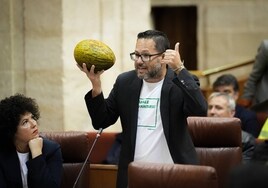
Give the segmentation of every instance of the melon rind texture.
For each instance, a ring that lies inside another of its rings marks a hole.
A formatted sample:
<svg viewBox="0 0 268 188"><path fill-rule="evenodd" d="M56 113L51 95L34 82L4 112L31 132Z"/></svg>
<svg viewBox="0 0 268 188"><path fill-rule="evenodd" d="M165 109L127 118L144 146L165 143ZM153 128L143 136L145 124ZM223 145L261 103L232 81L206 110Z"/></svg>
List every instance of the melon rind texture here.
<svg viewBox="0 0 268 188"><path fill-rule="evenodd" d="M114 65L116 58L113 51L112 50L109 46L102 42L97 40L87 39L88 40L83 40L79 42L76 46L74 50L74 56L75 60L81 67L84 62L87 66L87 69L90 70L91 66L95 64L95 72L103 70L106 70L110 68Z"/></svg>

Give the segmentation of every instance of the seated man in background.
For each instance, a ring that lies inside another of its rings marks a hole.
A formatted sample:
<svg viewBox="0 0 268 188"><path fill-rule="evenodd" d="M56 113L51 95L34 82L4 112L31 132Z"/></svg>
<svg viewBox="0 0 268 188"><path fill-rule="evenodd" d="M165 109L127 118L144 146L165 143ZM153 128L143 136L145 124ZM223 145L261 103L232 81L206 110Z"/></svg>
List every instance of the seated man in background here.
<svg viewBox="0 0 268 188"><path fill-rule="evenodd" d="M215 92L209 96L208 101L208 107L207 116L210 117L234 117L235 111L235 105L236 107L235 101L232 97L225 93ZM242 149L243 163L249 163L252 158L255 147L255 138L250 134L242 130Z"/></svg>
<svg viewBox="0 0 268 188"><path fill-rule="evenodd" d="M234 117L240 118L241 122L242 130L247 132L251 134L256 138L257 138L260 132L260 127L259 122L258 122L256 113L241 106L237 104L235 106L235 112ZM225 74L217 78L213 84L213 92L222 92L226 93L232 97L233 97L235 101L237 101L239 97L239 87L237 79L232 75L230 74Z"/></svg>

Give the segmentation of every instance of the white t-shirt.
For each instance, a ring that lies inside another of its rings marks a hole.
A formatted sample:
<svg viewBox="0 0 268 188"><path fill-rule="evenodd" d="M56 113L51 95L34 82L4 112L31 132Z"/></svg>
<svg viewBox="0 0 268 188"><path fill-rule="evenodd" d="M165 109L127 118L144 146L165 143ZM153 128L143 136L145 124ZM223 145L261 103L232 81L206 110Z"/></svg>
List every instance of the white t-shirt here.
<svg viewBox="0 0 268 188"><path fill-rule="evenodd" d="M162 79L159 83L149 83L143 80L143 86L141 90L139 105L137 131L135 152L134 161L138 161L160 163L174 163L171 157L168 147L166 139L164 135L162 122L160 112L160 99L161 91L163 83Z"/></svg>
<svg viewBox="0 0 268 188"><path fill-rule="evenodd" d="M20 168L22 179L23 188L28 188L27 178L28 174L28 169L26 165L26 163L29 159L29 153L23 153L17 152L20 163Z"/></svg>

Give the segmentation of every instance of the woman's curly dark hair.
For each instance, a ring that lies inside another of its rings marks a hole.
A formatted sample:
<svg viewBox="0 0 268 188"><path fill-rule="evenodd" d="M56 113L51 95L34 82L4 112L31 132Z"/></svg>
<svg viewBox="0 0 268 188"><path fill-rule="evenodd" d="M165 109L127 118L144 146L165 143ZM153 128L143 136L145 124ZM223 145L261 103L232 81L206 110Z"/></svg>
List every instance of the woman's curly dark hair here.
<svg viewBox="0 0 268 188"><path fill-rule="evenodd" d="M7 145L13 145L13 140L22 115L23 115L28 112L32 113L36 120L38 120L40 116L39 108L35 100L36 99L29 98L25 96L22 94L17 94L12 96L11 96L4 99L0 101L0 147Z"/></svg>

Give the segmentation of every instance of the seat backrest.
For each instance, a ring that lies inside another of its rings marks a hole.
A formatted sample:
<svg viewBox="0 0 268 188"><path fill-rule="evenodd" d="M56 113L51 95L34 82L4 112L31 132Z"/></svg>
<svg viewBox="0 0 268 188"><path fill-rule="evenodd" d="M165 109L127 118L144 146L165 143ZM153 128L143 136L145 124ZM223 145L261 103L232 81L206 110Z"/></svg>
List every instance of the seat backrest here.
<svg viewBox="0 0 268 188"><path fill-rule="evenodd" d="M133 162L129 164L128 173L128 187L131 188L196 188L194 187L203 188L218 188L217 175L216 171L213 167L205 166L192 165L170 164L145 163L137 162Z"/></svg>
<svg viewBox="0 0 268 188"><path fill-rule="evenodd" d="M81 168L82 168L84 162L88 154L90 147L88 136L88 132L68 131L64 131L60 132L41 132L40 135L45 138L52 140L60 144L62 153L63 161L63 175L62 179L61 188L72 188ZM82 188L89 188L89 175L90 167L89 163L86 163L85 167L77 184L77 188L81 187Z"/></svg>
<svg viewBox="0 0 268 188"><path fill-rule="evenodd" d="M117 132L102 132L102 133L98 139L98 140L95 145L89 160L91 164L103 164L105 160L107 157L108 153L112 147L116 139ZM91 145L93 144L95 139L96 139L96 132L88 132L88 136L90 144Z"/></svg>
<svg viewBox="0 0 268 188"><path fill-rule="evenodd" d="M241 125L240 119L236 118L209 117L188 117L187 119L189 130L199 158L201 165L211 166L215 168L218 176L219 188L225 187L230 170L237 165L241 163L242 160Z"/></svg>

